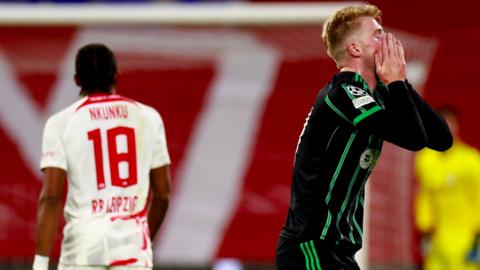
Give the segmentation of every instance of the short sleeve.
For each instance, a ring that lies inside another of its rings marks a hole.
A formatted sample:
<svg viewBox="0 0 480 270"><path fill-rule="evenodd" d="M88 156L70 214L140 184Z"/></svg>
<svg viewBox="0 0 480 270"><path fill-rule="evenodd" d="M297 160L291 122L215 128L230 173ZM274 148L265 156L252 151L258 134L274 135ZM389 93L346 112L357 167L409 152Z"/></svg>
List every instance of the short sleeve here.
<svg viewBox="0 0 480 270"><path fill-rule="evenodd" d="M159 113L155 111L154 126L154 140L153 157L152 161L151 168L152 169L164 166L170 164L170 159L167 146L165 131L163 122L161 117Z"/></svg>
<svg viewBox="0 0 480 270"><path fill-rule="evenodd" d="M382 109L377 103L376 101L368 91L353 85L344 84L334 89L329 93L328 93L325 99L326 104L339 116L353 125L356 126L363 120L369 117Z"/></svg>
<svg viewBox="0 0 480 270"><path fill-rule="evenodd" d="M53 167L60 168L67 171L67 161L66 154L59 128L55 126L53 119L49 119L45 125L42 141L42 154L40 164L40 169L42 170L48 167Z"/></svg>

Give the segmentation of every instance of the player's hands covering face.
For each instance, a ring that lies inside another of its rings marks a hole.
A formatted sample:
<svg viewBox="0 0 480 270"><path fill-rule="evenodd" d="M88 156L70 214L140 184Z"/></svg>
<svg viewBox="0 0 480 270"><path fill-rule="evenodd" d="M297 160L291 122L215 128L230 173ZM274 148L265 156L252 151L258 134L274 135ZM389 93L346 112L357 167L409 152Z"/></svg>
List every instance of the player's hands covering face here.
<svg viewBox="0 0 480 270"><path fill-rule="evenodd" d="M396 39L394 35L390 33L388 33L382 36L382 47L380 52L376 53L375 56L376 73L382 81L383 83L388 84L395 81L402 80L406 80L407 70L403 47L400 41Z"/></svg>

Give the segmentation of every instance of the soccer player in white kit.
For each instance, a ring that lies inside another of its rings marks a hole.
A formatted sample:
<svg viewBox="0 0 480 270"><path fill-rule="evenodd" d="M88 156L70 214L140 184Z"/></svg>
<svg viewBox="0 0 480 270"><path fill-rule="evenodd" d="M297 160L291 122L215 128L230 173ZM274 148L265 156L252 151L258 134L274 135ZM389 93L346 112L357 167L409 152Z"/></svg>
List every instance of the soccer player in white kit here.
<svg viewBox="0 0 480 270"><path fill-rule="evenodd" d="M62 206L61 197L65 181L69 184L64 210L66 224L63 230L64 236L58 268L63 270L83 269L87 270L128 268L149 269L153 267L151 241L162 222L167 209L170 183L169 166L170 162L162 119L155 109L115 93L117 70L115 55L103 44L89 44L79 50L76 57L76 67L75 82L81 88L80 93L81 99L50 117L46 123L43 136L41 166L44 173L44 179L39 201L37 229L36 234L36 254L32 270L48 270L49 255L57 230Z"/></svg>

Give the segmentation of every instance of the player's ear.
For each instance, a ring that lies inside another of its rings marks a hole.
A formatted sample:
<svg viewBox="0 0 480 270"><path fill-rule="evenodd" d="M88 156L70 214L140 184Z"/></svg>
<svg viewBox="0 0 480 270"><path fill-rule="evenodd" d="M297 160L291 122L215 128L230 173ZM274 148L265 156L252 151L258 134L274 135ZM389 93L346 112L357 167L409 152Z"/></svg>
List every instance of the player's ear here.
<svg viewBox="0 0 480 270"><path fill-rule="evenodd" d="M77 74L75 74L74 77L75 84L80 87L81 87L80 80Z"/></svg>
<svg viewBox="0 0 480 270"><path fill-rule="evenodd" d="M349 55L356 58L360 57L361 53L360 47L359 47L357 43L353 42L349 43L348 43L346 48Z"/></svg>

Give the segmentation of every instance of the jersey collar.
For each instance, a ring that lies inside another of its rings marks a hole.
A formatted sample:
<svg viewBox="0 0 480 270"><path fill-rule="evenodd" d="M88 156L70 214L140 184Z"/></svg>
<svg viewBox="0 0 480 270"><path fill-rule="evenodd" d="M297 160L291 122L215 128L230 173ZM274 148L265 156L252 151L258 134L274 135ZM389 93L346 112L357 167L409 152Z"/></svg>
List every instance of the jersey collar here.
<svg viewBox="0 0 480 270"><path fill-rule="evenodd" d="M333 82L334 85L340 85L344 83L353 85L361 88L366 91L372 95L373 95L373 93L366 82L360 74L352 71L343 71L334 75ZM385 86L378 76L376 76L377 78L377 85L376 89L381 88L379 87L385 88Z"/></svg>

